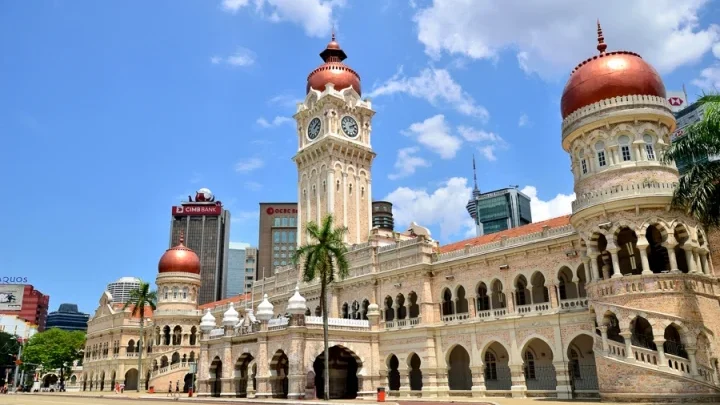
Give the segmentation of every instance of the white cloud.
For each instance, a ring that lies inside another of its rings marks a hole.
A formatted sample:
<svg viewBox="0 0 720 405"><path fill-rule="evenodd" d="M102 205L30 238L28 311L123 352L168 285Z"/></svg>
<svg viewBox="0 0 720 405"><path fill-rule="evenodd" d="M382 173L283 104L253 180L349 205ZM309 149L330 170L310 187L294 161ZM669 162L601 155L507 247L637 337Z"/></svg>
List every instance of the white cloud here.
<svg viewBox="0 0 720 405"><path fill-rule="evenodd" d="M528 115L523 113L520 117L518 121L518 125L519 127L523 127L531 125Z"/></svg>
<svg viewBox="0 0 720 405"><path fill-rule="evenodd" d="M388 177L390 180L394 180L406 177L414 174L417 168L422 167L429 167L430 163L424 159L414 155L419 152L419 147L408 147L398 150L397 158L394 166L396 170L396 173L389 174Z"/></svg>
<svg viewBox="0 0 720 405"><path fill-rule="evenodd" d="M226 62L231 65L240 67L249 66L255 63L255 54L251 50L244 48L238 48L235 53L227 58Z"/></svg>
<svg viewBox="0 0 720 405"><path fill-rule="evenodd" d="M716 58L720 59L720 41L713 46L713 53Z"/></svg>
<svg viewBox="0 0 720 405"><path fill-rule="evenodd" d="M251 246L251 244L246 242L231 242L233 241L229 242L229 249L232 249L243 250Z"/></svg>
<svg viewBox="0 0 720 405"><path fill-rule="evenodd" d="M245 183L245 188L246 188L253 191L257 191L261 189L262 188L262 184L259 183L254 181L248 181L246 182Z"/></svg>
<svg viewBox="0 0 720 405"><path fill-rule="evenodd" d="M413 189L406 187L399 187L387 195L384 199L393 203L393 211L395 222L400 229L407 226L413 221L425 227L438 226L442 238L446 239L460 233L462 238L466 235L470 226L474 227L465 208L471 194L471 187L468 186L467 178L455 177L445 182L442 186L431 192L421 189Z"/></svg>
<svg viewBox="0 0 720 405"><path fill-rule="evenodd" d="M704 90L713 92L720 91L720 63L718 63L713 66L703 69L700 73L700 77L692 81L694 85Z"/></svg>
<svg viewBox="0 0 720 405"><path fill-rule="evenodd" d="M249 159L244 159L235 164L235 171L241 173L246 173L260 168L264 166L264 161L259 158L247 158Z"/></svg>
<svg viewBox="0 0 720 405"><path fill-rule="evenodd" d="M501 137L493 133L482 130L478 130L471 127L463 126L459 126L458 131L462 137L466 140L470 142L485 142L500 143L504 142Z"/></svg>
<svg viewBox="0 0 720 405"><path fill-rule="evenodd" d="M238 211L236 212L231 212L231 222L244 222L250 220L255 220L259 218L259 211Z"/></svg>
<svg viewBox="0 0 720 405"><path fill-rule="evenodd" d="M477 117L486 121L489 117L489 113L484 107L477 104L470 94L464 91L460 85L453 79L448 71L444 69L425 68L419 76L411 77L404 76L401 67L399 72L369 93L370 98L401 93L407 94L411 96L424 99L434 106L449 105L457 111L465 115Z"/></svg>
<svg viewBox="0 0 720 405"><path fill-rule="evenodd" d="M291 118L282 116L276 116L270 122L264 118L260 117L262 118L257 119L256 123L260 126L264 128L268 128L277 127L286 124L292 123L293 121Z"/></svg>
<svg viewBox="0 0 720 405"><path fill-rule="evenodd" d="M479 146L478 150L485 159L489 161L495 161L498 159L497 158L494 153L495 151L495 146L491 145L488 145L480 147Z"/></svg>
<svg viewBox="0 0 720 405"><path fill-rule="evenodd" d="M289 94L280 94L273 97L267 102L270 104L277 105L285 107L291 107L296 108L297 104L303 101L303 100L293 96Z"/></svg>
<svg viewBox="0 0 720 405"><path fill-rule="evenodd" d="M425 46L426 53L435 58L444 54L463 55L476 59L497 60L504 50L514 50L520 67L527 72L537 72L546 77L567 73L580 62L596 54L597 39L595 22L598 17L602 21L605 40L611 50L627 50L637 52L664 74L682 65L696 62L715 45L720 37L720 28L716 25L700 26L700 17L710 0L637 0L629 2L625 0L610 0L599 2L568 0L541 1L515 0L500 1L484 0L434 0L431 5L418 11L415 16L419 41Z"/></svg>
<svg viewBox="0 0 720 405"><path fill-rule="evenodd" d="M446 123L444 115L439 114L420 122L411 124L409 128L402 133L407 136L411 136L416 138L418 142L439 155L444 159L449 159L454 158L463 141L459 138L450 134L450 129Z"/></svg>
<svg viewBox="0 0 720 405"><path fill-rule="evenodd" d="M334 21L333 14L335 10L346 5L346 0L253 0L255 7L255 11L272 22L289 22L301 26L307 35L313 37L319 37L326 36L330 31ZM231 13L236 13L242 8L250 4L250 0L223 0L222 4L222 8Z"/></svg>
<svg viewBox="0 0 720 405"><path fill-rule="evenodd" d="M538 198L537 188L533 186L526 186L519 191L531 198L531 209L533 222L543 221L548 219L570 214L572 211L571 203L575 200L575 192L568 195L564 194L558 194L550 200L545 201Z"/></svg>
<svg viewBox="0 0 720 405"><path fill-rule="evenodd" d="M222 62L222 58L218 56L212 56L210 59L211 63L214 64L220 64Z"/></svg>

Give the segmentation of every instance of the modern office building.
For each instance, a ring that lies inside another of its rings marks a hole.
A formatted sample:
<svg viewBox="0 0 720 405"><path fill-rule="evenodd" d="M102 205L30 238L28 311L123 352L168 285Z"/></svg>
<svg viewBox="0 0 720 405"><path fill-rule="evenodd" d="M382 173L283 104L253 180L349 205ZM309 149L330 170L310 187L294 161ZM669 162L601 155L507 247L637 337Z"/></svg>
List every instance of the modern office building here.
<svg viewBox="0 0 720 405"><path fill-rule="evenodd" d="M116 281L108 284L107 287L107 291L111 294L113 303L123 303L127 302L130 297L130 291L137 289L140 285L141 281L139 278L131 277L122 277Z"/></svg>
<svg viewBox="0 0 720 405"><path fill-rule="evenodd" d="M392 210L392 203L385 201L373 201L372 206L372 227L390 231L394 231L394 222Z"/></svg>
<svg viewBox="0 0 720 405"><path fill-rule="evenodd" d="M37 325L38 331L42 332L45 328L48 313L49 301L50 297L34 289L33 285L11 284L0 285L0 314L15 315L24 320L32 324Z"/></svg>
<svg viewBox="0 0 720 405"><path fill-rule="evenodd" d="M688 105L684 102L683 104L688 106L674 113L677 124L677 128L671 137L671 141L674 142L682 138L685 129L689 126L702 120L707 105L701 105L696 102ZM693 157L695 163L700 163L711 161L720 160L720 155L704 155ZM691 162L688 160L681 160L676 161L677 167L681 175L683 175Z"/></svg>
<svg viewBox="0 0 720 405"><path fill-rule="evenodd" d="M223 275L227 272L230 224L230 212L224 209L220 201L216 201L214 195L205 187L196 192L194 200L191 196L179 206L172 206L170 247L178 245L180 240L180 231L184 232L185 245L197 253L201 261L201 275L202 283L199 294L199 304L220 300L223 295Z"/></svg>
<svg viewBox="0 0 720 405"><path fill-rule="evenodd" d="M50 313L47 318L46 327L47 329L52 328L57 328L68 331L73 331L77 330L86 332L89 315L81 312L79 312L77 304L65 303L60 305L59 309Z"/></svg>
<svg viewBox="0 0 720 405"><path fill-rule="evenodd" d="M224 289L224 299L243 294L252 288L252 284L255 278L257 261L257 255L258 249L253 247L247 247L242 244L238 244L230 242L226 280L226 285Z"/></svg>
<svg viewBox="0 0 720 405"><path fill-rule="evenodd" d="M276 268L288 265L297 244L296 238L298 230L297 222L298 214L298 203L260 203L258 256L257 261L257 279L259 280L273 275Z"/></svg>

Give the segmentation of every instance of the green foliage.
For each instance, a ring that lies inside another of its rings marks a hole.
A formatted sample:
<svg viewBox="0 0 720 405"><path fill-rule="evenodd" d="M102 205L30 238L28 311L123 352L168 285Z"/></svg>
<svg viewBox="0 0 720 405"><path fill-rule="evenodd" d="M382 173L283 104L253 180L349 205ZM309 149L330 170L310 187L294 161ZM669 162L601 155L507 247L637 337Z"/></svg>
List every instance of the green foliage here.
<svg viewBox="0 0 720 405"><path fill-rule="evenodd" d="M67 367L71 366L73 361L82 358L82 353L85 343L85 333L81 331L66 331L56 328L51 328L41 333L35 334L28 342L23 352L22 359L25 363L29 363L42 365L46 369L55 369L60 368L64 365Z"/></svg>
<svg viewBox="0 0 720 405"><path fill-rule="evenodd" d="M322 284L326 286L335 281L336 273L343 280L348 274L348 263L345 256L347 248L344 242L344 236L348 229L344 227L333 228L333 216L329 215L323 218L321 226L312 221L307 223L306 228L307 235L309 240L294 253L293 261L297 264L304 258L303 269L303 277L306 282L313 281L318 275Z"/></svg>
<svg viewBox="0 0 720 405"><path fill-rule="evenodd" d="M157 297L157 291L150 291L150 284L141 280L139 287L130 291L128 301L124 304L123 310L133 305L132 312L132 316L139 316L143 321L145 318L145 309L148 305L154 310L156 309Z"/></svg>
<svg viewBox="0 0 720 405"><path fill-rule="evenodd" d="M0 366L7 365L11 365L15 359L13 355L17 355L20 344L17 340L17 336L10 334L6 332L0 331Z"/></svg>
<svg viewBox="0 0 720 405"><path fill-rule="evenodd" d="M695 157L720 154L720 95L716 94L702 96L697 102L705 105L705 111L702 120L686 128L682 137L676 140L665 152L661 158L661 162L668 163L678 161L689 162L686 172L680 178L678 186L674 194L673 205L684 210L690 215L707 226L720 226L720 161L709 161L701 162L695 161Z"/></svg>

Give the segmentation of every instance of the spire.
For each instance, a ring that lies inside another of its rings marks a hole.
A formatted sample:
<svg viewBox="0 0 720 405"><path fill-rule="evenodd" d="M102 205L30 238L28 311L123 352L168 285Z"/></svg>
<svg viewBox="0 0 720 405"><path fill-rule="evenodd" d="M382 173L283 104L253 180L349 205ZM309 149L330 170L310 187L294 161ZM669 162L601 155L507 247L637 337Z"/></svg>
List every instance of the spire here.
<svg viewBox="0 0 720 405"><path fill-rule="evenodd" d="M331 42L336 42L335 30L335 26L333 25L331 33Z"/></svg>
<svg viewBox="0 0 720 405"><path fill-rule="evenodd" d="M326 47L326 49L321 52L320 55L324 62L341 62L348 57L347 56L340 46L336 40L335 30L333 26L331 36L331 40Z"/></svg>
<svg viewBox="0 0 720 405"><path fill-rule="evenodd" d="M600 54L604 54L606 49L607 49L607 44L605 44L602 30L599 19L597 21L598 42L597 48L600 53Z"/></svg>
<svg viewBox="0 0 720 405"><path fill-rule="evenodd" d="M184 243L184 231L185 230L181 229L179 235L179 245L183 245Z"/></svg>
<svg viewBox="0 0 720 405"><path fill-rule="evenodd" d="M477 181L476 170L475 157L473 153L473 168L474 186L474 190L479 190L478 188Z"/></svg>

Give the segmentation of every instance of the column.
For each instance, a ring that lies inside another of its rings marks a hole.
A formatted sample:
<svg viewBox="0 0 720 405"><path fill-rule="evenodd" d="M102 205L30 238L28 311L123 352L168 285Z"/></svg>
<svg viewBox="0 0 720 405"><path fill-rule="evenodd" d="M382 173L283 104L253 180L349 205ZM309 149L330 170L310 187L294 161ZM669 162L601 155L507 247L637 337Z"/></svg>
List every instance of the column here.
<svg viewBox="0 0 720 405"><path fill-rule="evenodd" d="M468 310L469 316L473 318L477 317L477 298L475 297L471 297L468 301Z"/></svg>
<svg viewBox="0 0 720 405"><path fill-rule="evenodd" d="M623 276L620 269L618 254L619 249L616 247L609 248L607 250L611 253L613 268L613 273L612 278L618 278Z"/></svg>
<svg viewBox="0 0 720 405"><path fill-rule="evenodd" d="M334 171L331 167L327 172L327 211L330 215L334 213L334 198L335 188Z"/></svg>
<svg viewBox="0 0 720 405"><path fill-rule="evenodd" d="M402 397L410 397L410 381L409 368L403 360L400 364L398 370L400 377L400 382L399 395Z"/></svg>
<svg viewBox="0 0 720 405"><path fill-rule="evenodd" d="M690 273L696 273L698 272L695 265L694 255L693 251L693 247L688 243L683 243L682 248L685 252L685 256L689 274Z"/></svg>
<svg viewBox="0 0 720 405"><path fill-rule="evenodd" d="M305 346L303 333L296 332L291 334L290 339L291 348L290 348L289 352L294 354L299 361L290 361L288 369L288 399L305 399L306 374L305 376L304 352ZM292 315L295 321L303 315Z"/></svg>
<svg viewBox="0 0 720 405"><path fill-rule="evenodd" d="M677 260L674 249L678 244L673 234L668 234L666 241L661 245L667 249L671 268L670 271L672 273L679 273L680 271L677 265Z"/></svg>
<svg viewBox="0 0 720 405"><path fill-rule="evenodd" d="M258 357L256 360L257 367L256 380L257 384L255 396L257 398L270 398L272 395L272 391L269 382L270 375L269 364L267 341L267 322L263 320L261 327L263 336L258 336Z"/></svg>
<svg viewBox="0 0 720 405"><path fill-rule="evenodd" d="M649 247L649 243L644 235L640 235L636 245L640 253L641 259L642 272L641 274L645 275L649 275L653 274L650 268L649 262L647 254L647 248Z"/></svg>
<svg viewBox="0 0 720 405"><path fill-rule="evenodd" d="M693 255L695 267L698 274L703 274L703 270L701 260L700 262L700 257L699 253L700 249L696 247L693 251Z"/></svg>
<svg viewBox="0 0 720 405"><path fill-rule="evenodd" d="M620 335L624 338L626 349L626 359L629 360L634 361L635 359L633 355L631 339L632 333L630 332L624 331L626 332L621 332Z"/></svg>
<svg viewBox="0 0 720 405"><path fill-rule="evenodd" d="M511 388L512 398L526 398L527 388L523 368L523 364L514 364L509 366L511 375L511 379L512 383Z"/></svg>
<svg viewBox="0 0 720 405"><path fill-rule="evenodd" d="M548 289L549 301L551 309L552 308L556 308L560 306L559 303L559 297L558 290L557 292L558 286L555 284L551 284L547 287Z"/></svg>
<svg viewBox="0 0 720 405"><path fill-rule="evenodd" d="M360 237L360 211L361 213L360 204L360 195L362 191L362 187L359 183L359 177L357 174L354 176L355 182L355 214L354 225L355 235L354 239L356 244L367 242L367 240L363 241Z"/></svg>
<svg viewBox="0 0 720 405"><path fill-rule="evenodd" d="M516 312L515 311L515 305L514 292L511 291L509 300L507 299L507 295L505 295L505 299L506 303L507 311L508 314Z"/></svg>
<svg viewBox="0 0 720 405"><path fill-rule="evenodd" d="M606 354L608 353L609 349L607 335L607 325L599 325L598 328L600 330L601 334L602 351Z"/></svg>
<svg viewBox="0 0 720 405"><path fill-rule="evenodd" d="M700 254L700 260L703 274L710 275L710 270L708 264L707 255L707 251L705 250L701 250L699 256Z"/></svg>
<svg viewBox="0 0 720 405"><path fill-rule="evenodd" d="M372 220L372 200L371 185L370 172L368 169L367 188L366 194L367 204L368 222L367 222L369 230L370 228L371 230L373 225Z"/></svg>
<svg viewBox="0 0 720 405"><path fill-rule="evenodd" d="M600 280L600 276L597 261L599 254L598 252L588 252L589 262L593 281L598 280Z"/></svg>
<svg viewBox="0 0 720 405"><path fill-rule="evenodd" d="M662 337L655 337L652 341L656 344L658 355L658 366L661 367L667 367L667 363L664 351L664 345L665 341L664 337L660 336Z"/></svg>
<svg viewBox="0 0 720 405"><path fill-rule="evenodd" d="M421 322L426 324L436 322L439 318L435 318L434 311L434 306L432 302L432 283L430 278L426 274L423 279L423 287L418 298L420 301L420 310Z"/></svg>
<svg viewBox="0 0 720 405"><path fill-rule="evenodd" d="M342 226L347 226L347 216L348 218L347 207L348 188L347 179L348 175L345 171L342 174L343 181L342 179L343 195L343 219ZM348 236L346 231L344 238L344 240L347 244L348 240Z"/></svg>
<svg viewBox="0 0 720 405"><path fill-rule="evenodd" d="M587 255L583 255L581 259L583 261L585 273L587 278L587 283L592 282L596 280L593 270L591 266L591 260L589 256Z"/></svg>
<svg viewBox="0 0 720 405"><path fill-rule="evenodd" d="M572 389L570 380L570 376L568 371L567 364L563 361L554 361L553 364L556 374L556 386L557 398L561 400L565 399L566 400L572 399Z"/></svg>
<svg viewBox="0 0 720 405"><path fill-rule="evenodd" d="M484 375L484 364L481 363L479 366L471 367L472 383L471 391L473 397L486 397L486 389Z"/></svg>
<svg viewBox="0 0 720 405"><path fill-rule="evenodd" d="M698 376L699 374L697 366L696 355L697 348L693 346L691 347L686 347L686 352L688 353L688 357L690 361L691 371L691 375L694 376Z"/></svg>

